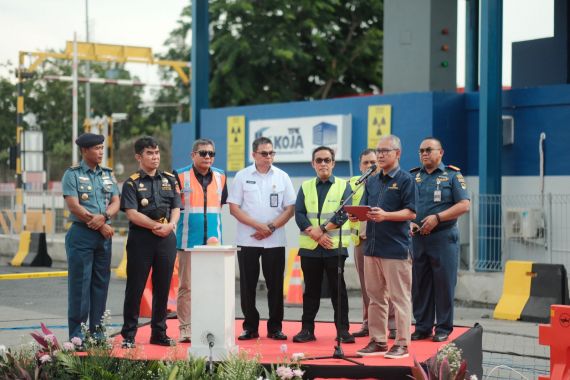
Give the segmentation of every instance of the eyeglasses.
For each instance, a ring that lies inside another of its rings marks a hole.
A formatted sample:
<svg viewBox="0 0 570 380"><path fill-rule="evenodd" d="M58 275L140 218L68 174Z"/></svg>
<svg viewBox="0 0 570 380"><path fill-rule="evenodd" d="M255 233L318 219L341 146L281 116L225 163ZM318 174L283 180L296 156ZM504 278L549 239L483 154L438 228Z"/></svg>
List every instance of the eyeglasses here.
<svg viewBox="0 0 570 380"><path fill-rule="evenodd" d="M376 153L379 155L385 155L392 151L398 150L396 149L376 149Z"/></svg>
<svg viewBox="0 0 570 380"><path fill-rule="evenodd" d="M215 157L215 153L214 151L210 151L200 150L195 153L198 153L200 157L204 158L208 156L212 158Z"/></svg>
<svg viewBox="0 0 570 380"><path fill-rule="evenodd" d="M275 156L276 152L274 151L262 151L258 152L254 152L266 158L270 156L273 157Z"/></svg>
<svg viewBox="0 0 570 380"><path fill-rule="evenodd" d="M316 158L315 161L318 164L323 164L321 163L330 164L333 160L330 158Z"/></svg>
<svg viewBox="0 0 570 380"><path fill-rule="evenodd" d="M364 165L371 165L376 164L377 161L375 160L372 160L368 161L362 161L361 164Z"/></svg>
<svg viewBox="0 0 570 380"><path fill-rule="evenodd" d="M426 148L420 148L419 150L419 154L421 155L425 153L429 155L432 151L437 150L441 150L438 148L433 148L430 147Z"/></svg>

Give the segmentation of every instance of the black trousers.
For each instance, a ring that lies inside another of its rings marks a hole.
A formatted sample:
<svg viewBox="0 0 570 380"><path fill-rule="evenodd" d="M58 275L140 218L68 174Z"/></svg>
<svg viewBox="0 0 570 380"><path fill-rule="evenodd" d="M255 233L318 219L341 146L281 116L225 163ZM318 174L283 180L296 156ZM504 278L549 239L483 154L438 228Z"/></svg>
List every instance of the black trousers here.
<svg viewBox="0 0 570 380"><path fill-rule="evenodd" d="M301 256L301 266L303 273L305 287L303 295L303 305L302 328L314 332L314 322L320 306L321 292L321 288L323 280L323 274L326 273L332 304L334 311L334 320L337 328L337 332L348 331L349 327L348 310L348 300L346 286L344 279L344 264L346 259L345 255L341 257L340 268L338 268L338 256L325 257L327 258ZM341 310L337 310L338 298L340 296L340 305ZM340 279L340 294L338 294L337 283Z"/></svg>
<svg viewBox="0 0 570 380"><path fill-rule="evenodd" d="M167 302L176 255L176 238L173 232L164 238L155 235L149 230L137 228L131 228L128 235L127 246L127 279L123 314L124 323L120 334L125 338L134 338L136 334L141 300L149 274L152 267L152 279L153 293L151 327L153 337L160 337L166 335Z"/></svg>
<svg viewBox="0 0 570 380"><path fill-rule="evenodd" d="M267 327L268 333L273 333L282 330L282 324L284 312L283 297L283 286L285 263L285 247L268 248L256 247L248 247L240 246L238 253L238 260L240 275L240 288L241 308L244 316L243 329L256 332L258 331L259 321L260 317L256 305L256 290L260 272L260 260L268 291L267 297L269 312L269 318L267 322Z"/></svg>

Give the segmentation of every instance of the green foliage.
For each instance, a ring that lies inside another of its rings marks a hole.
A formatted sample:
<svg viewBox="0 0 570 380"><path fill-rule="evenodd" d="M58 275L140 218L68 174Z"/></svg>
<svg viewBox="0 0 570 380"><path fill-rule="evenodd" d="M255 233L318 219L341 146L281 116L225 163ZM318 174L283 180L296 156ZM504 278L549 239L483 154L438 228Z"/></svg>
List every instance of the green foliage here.
<svg viewBox="0 0 570 380"><path fill-rule="evenodd" d="M250 358L246 352L240 351L239 353L230 356L217 367L217 378L220 380L236 380L257 379L263 372L263 368L260 363L257 356Z"/></svg>
<svg viewBox="0 0 570 380"><path fill-rule="evenodd" d="M344 96L372 92L381 88L383 20L383 0L263 0L210 0L211 59L210 98L212 106L216 107ZM191 6L186 6L177 25L166 42L169 49L162 57L166 59L185 60L190 56L190 48L186 42L191 30Z"/></svg>

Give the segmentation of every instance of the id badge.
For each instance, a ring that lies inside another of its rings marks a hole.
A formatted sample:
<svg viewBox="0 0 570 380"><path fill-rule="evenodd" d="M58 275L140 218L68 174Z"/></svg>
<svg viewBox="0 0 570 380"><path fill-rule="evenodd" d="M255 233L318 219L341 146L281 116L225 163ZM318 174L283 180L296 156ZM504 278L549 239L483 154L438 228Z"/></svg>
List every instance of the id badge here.
<svg viewBox="0 0 570 380"><path fill-rule="evenodd" d="M438 189L434 191L434 202L441 202L441 190Z"/></svg>
<svg viewBox="0 0 570 380"><path fill-rule="evenodd" d="M274 193L270 194L270 207L278 207L278 195L277 193Z"/></svg>

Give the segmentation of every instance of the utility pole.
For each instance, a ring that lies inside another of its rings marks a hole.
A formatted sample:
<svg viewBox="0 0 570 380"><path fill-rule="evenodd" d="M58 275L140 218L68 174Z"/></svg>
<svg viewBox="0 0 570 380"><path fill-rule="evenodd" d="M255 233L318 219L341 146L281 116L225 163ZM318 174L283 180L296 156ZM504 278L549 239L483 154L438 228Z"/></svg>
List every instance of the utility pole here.
<svg viewBox="0 0 570 380"><path fill-rule="evenodd" d="M90 120L91 116L91 102L90 83L88 80L85 84L85 118ZM89 13L88 0L85 0L85 7L86 11L85 13L86 35L86 42L88 43L90 42L89 29ZM85 78L91 78L90 71L90 62L88 59L86 62L86 71Z"/></svg>

